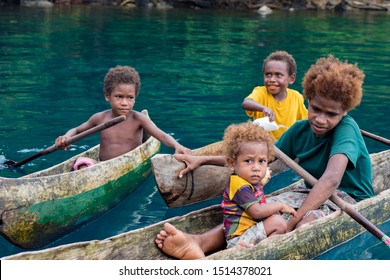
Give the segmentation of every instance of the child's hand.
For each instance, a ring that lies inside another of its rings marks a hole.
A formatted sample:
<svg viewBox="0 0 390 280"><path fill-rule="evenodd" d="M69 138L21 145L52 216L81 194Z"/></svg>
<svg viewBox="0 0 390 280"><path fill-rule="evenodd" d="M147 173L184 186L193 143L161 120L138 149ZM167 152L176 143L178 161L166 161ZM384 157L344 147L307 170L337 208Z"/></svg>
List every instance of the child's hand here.
<svg viewBox="0 0 390 280"><path fill-rule="evenodd" d="M179 161L184 163L186 167L182 170L179 172L178 177L181 178L186 174L196 169L202 165L201 158L202 157L186 154L174 154L174 158Z"/></svg>
<svg viewBox="0 0 390 280"><path fill-rule="evenodd" d="M175 153L178 154L187 154L192 155L192 151L189 149L181 145L175 149Z"/></svg>
<svg viewBox="0 0 390 280"><path fill-rule="evenodd" d="M55 142L55 146L59 149L67 150L68 149L70 145L66 146L66 140L69 139L65 136L59 136L56 140Z"/></svg>
<svg viewBox="0 0 390 280"><path fill-rule="evenodd" d="M263 112L265 116L268 116L270 122L273 122L275 119L275 114L270 108L266 107L264 107Z"/></svg>
<svg viewBox="0 0 390 280"><path fill-rule="evenodd" d="M295 209L290 206L286 204L282 203L282 210L281 208L280 212L287 213L291 214L293 217L297 217L297 213Z"/></svg>

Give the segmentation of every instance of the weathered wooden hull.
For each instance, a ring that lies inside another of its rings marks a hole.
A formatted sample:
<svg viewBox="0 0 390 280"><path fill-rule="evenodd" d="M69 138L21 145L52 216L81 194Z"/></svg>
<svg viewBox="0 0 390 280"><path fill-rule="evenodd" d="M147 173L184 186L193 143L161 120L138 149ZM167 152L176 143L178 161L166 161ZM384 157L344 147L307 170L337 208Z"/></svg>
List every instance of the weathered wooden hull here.
<svg viewBox="0 0 390 280"><path fill-rule="evenodd" d="M78 171L69 172L76 158L80 156L85 156L97 159L99 151L99 144L85 152L51 168L19 178L0 178L0 234L13 244L22 248L31 249L41 248L101 215L122 201L142 183L151 172L151 157L158 153L160 148L160 142L151 136L146 142L132 151L121 156Z"/></svg>
<svg viewBox="0 0 390 280"><path fill-rule="evenodd" d="M198 168L192 172L188 173L182 178L178 178L179 172L185 168L185 164L176 160L173 155L165 154L158 154L152 158L152 169L155 179L157 187L161 195L168 207L173 207L187 205L217 197L222 195L225 186L229 178L231 171L226 167L206 165ZM193 151L193 155L223 155L222 142L217 142ZM278 159L270 165L274 176L288 167L280 161Z"/></svg>
<svg viewBox="0 0 390 280"><path fill-rule="evenodd" d="M134 259L146 260L153 259L170 259L155 246L154 241L156 234L162 229L164 222L168 221L184 231L191 233L202 233L214 227L222 222L222 216L219 204L201 210L195 211L181 217L177 217L142 228L117 235L107 239L69 244L39 251L16 254L2 259L84 259L101 260ZM362 226L347 215L339 210L330 215L312 222L284 235L273 236L262 241L251 249L238 247L225 250L210 255L205 259L311 259L328 250L352 238L364 230ZM362 201L354 205L355 209L374 224L378 225L390 219L390 149L384 152L372 155L373 169L373 183L377 195L372 198ZM302 180L287 187L284 191L298 187L303 184Z"/></svg>

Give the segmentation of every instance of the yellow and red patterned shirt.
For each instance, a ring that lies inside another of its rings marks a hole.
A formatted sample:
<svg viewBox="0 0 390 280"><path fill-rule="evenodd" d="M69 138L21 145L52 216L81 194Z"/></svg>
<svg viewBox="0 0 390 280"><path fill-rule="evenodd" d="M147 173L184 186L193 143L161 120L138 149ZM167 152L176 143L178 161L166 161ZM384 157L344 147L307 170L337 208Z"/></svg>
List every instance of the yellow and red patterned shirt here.
<svg viewBox="0 0 390 280"><path fill-rule="evenodd" d="M262 220L255 220L247 214L246 210L255 203L266 203L266 198L263 192L263 187L260 185L253 185L244 179L236 175L232 175L225 188L221 205L224 218L224 230L226 239L230 239L237 236L241 236L246 230Z"/></svg>

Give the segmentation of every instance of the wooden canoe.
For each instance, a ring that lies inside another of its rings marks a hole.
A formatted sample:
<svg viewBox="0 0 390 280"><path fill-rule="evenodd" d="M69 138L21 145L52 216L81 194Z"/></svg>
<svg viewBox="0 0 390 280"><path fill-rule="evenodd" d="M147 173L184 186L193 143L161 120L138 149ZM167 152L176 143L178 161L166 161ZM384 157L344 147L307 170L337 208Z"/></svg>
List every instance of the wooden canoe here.
<svg viewBox="0 0 390 280"><path fill-rule="evenodd" d="M62 237L72 231L98 217L122 201L142 183L151 172L151 157L158 153L160 149L160 141L150 136L141 146L123 155L110 160L101 162L88 168L75 171L71 171L76 158L82 156L98 159L99 149L98 145L53 167L18 178L6 178L0 177L0 234L11 243L19 247L27 249L34 249L41 248Z"/></svg>
<svg viewBox="0 0 390 280"><path fill-rule="evenodd" d="M183 231L190 233L202 233L214 227L222 222L222 216L219 204L186 214L181 217L176 217L142 228L123 233L103 240L96 240L69 244L38 251L21 253L3 258L13 260L19 259L60 260L68 259L111 260L122 260L137 259L141 260L164 259L170 258L162 253L154 244L155 235L162 229L164 222L170 222ZM268 260L281 259L301 259L306 260L314 258L326 251L349 240L365 230L362 226L340 210L327 216L307 224L287 234L273 236L262 241L251 249L237 247L220 251L206 257L206 259L264 259ZM370 155L373 166L373 185L377 196L360 202L352 206L374 224L379 225L390 219L390 150ZM274 193L277 194L303 185L303 179L289 186Z"/></svg>
<svg viewBox="0 0 390 280"><path fill-rule="evenodd" d="M217 197L222 195L225 185L229 178L231 171L226 167L208 165L202 166L192 172L188 173L182 178L178 178L179 172L185 168L185 164L176 160L173 155L165 154L158 154L152 158L152 169L155 179L157 187L161 195L168 207L173 207L187 205ZM217 142L192 151L194 155L223 155L222 142ZM273 176L287 169L287 165L277 160L270 164Z"/></svg>

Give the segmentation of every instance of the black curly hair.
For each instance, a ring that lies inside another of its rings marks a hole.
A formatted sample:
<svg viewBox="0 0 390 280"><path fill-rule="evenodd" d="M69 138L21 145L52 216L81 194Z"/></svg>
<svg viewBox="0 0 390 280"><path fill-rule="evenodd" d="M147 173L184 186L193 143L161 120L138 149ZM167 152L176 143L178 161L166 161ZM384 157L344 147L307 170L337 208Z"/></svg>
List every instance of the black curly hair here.
<svg viewBox="0 0 390 280"><path fill-rule="evenodd" d="M136 96L138 96L140 87L141 85L139 73L133 68L128 66L117 66L113 68L110 68L104 79L104 95L108 96L113 92L114 88L121 84L134 84L135 86L135 92Z"/></svg>

